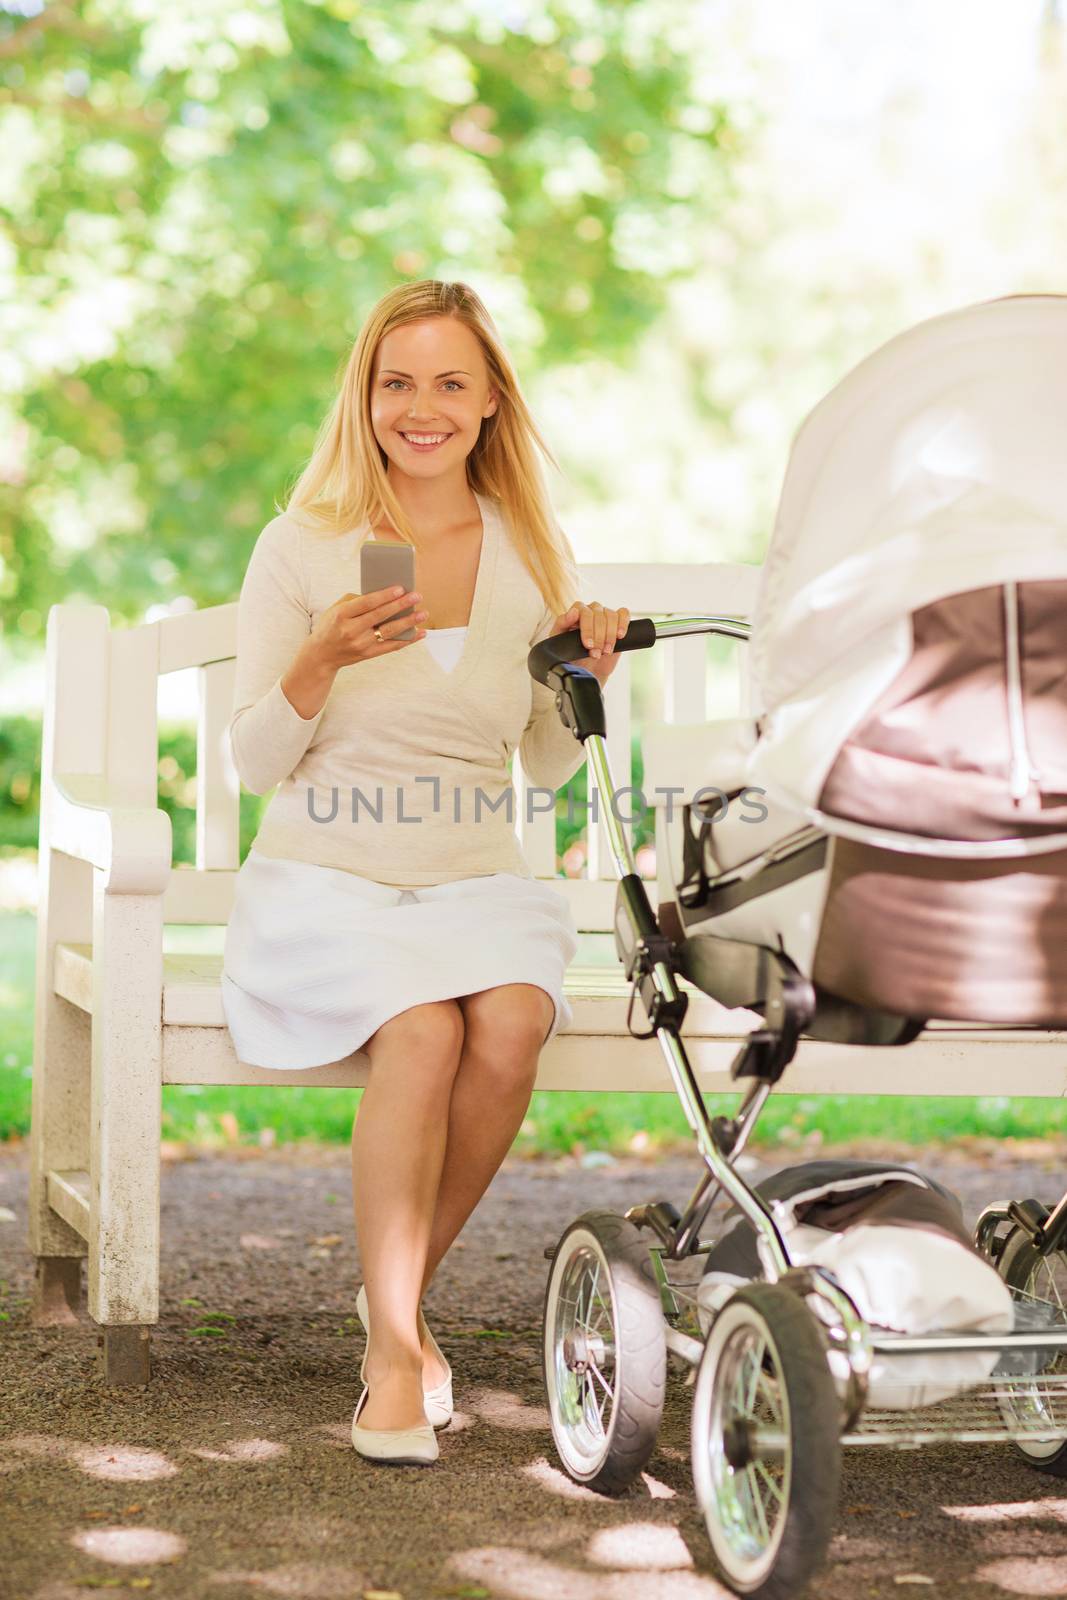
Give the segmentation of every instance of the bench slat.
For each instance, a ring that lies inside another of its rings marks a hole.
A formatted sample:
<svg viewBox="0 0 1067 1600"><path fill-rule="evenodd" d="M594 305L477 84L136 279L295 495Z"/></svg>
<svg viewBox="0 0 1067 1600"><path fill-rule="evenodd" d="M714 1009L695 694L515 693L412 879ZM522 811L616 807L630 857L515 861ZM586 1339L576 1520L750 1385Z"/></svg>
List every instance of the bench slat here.
<svg viewBox="0 0 1067 1600"><path fill-rule="evenodd" d="M223 956L214 952L165 952L164 961L163 1023L165 1027L226 1027L220 984ZM621 965L571 965L564 977L564 990L574 1009L575 1019L569 1033L602 1035L619 1033L623 1027L630 988ZM92 1010L92 944L56 943L54 980L55 992L88 1013ZM691 997L686 1026L737 1040L756 1020L753 1014L742 1011L730 1012L682 980ZM639 1003L635 1003L635 1017L640 1022Z"/></svg>
<svg viewBox="0 0 1067 1600"><path fill-rule="evenodd" d="M1014 1095L1061 1096L1067 1093L1067 1033L958 1023L933 1023L915 1043L900 1049L875 1049L803 1041L779 1089L792 1094L925 1094L968 1095L1002 1095L1008 1083ZM163 1034L163 1079L164 1083L283 1084L358 1086L365 1081L367 1057L356 1050L345 1062L287 1073L237 1062L226 1025L219 983L223 957L220 953L168 952L164 957ZM621 965L573 965L565 974L564 989L574 1011L573 1023L542 1052L536 1088L616 1091L673 1090L658 1041L631 1041L625 1054L619 1052L630 992ZM745 1010L728 1011L683 979L680 984L690 1001L681 1037L702 1088L709 1092L734 1088L728 1069L744 1035L758 1020ZM92 1004L92 948L88 943L56 945L55 992L87 1012ZM633 1014L638 1028L646 1026L639 1002Z"/></svg>
<svg viewBox="0 0 1067 1600"><path fill-rule="evenodd" d="M171 867L164 893L164 924L225 926L232 912L237 871L223 868L201 871L182 863ZM535 873L535 881L546 883L566 900L579 932L610 933L613 927L618 880L613 877L598 880L592 877L569 879L557 876L546 867L544 874ZM642 880L652 911L658 909L658 889L654 878ZM541 854L551 855L554 869L554 840L551 834L541 841L548 846ZM625 797L619 808L624 816L628 813L630 802Z"/></svg>
<svg viewBox="0 0 1067 1600"><path fill-rule="evenodd" d="M1067 1041L1055 1035L981 1035L932 1029L906 1048L878 1050L804 1042L776 1092L790 1095L865 1094L930 1095L932 1081L940 1095L999 1095L1010 1080L1014 1094L1059 1097L1067 1092ZM535 1089L549 1091L674 1092L667 1065L655 1038L620 1049L618 1031L582 1034L561 1032L541 1053ZM224 1029L191 1026L163 1029L163 1083L357 1087L366 1084L369 1066L365 1052L357 1051L342 1062L296 1071L265 1069L236 1061L228 1033ZM739 1045L736 1037L684 1033L685 1050L703 1092L738 1092L728 1069ZM619 1002L612 1003L615 1024L620 1020Z"/></svg>

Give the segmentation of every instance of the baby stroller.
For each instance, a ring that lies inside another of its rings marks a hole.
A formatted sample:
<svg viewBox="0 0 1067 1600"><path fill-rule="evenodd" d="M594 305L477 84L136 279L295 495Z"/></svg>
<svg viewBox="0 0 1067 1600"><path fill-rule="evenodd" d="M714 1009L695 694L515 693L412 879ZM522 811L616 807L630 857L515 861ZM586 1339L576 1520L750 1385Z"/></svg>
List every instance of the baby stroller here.
<svg viewBox="0 0 1067 1600"><path fill-rule="evenodd" d="M692 1469L716 1567L735 1592L771 1600L798 1592L824 1557L835 1513L842 1445L1009 1440L1034 1467L1067 1477L1067 1315L1064 1311L1067 1196L1052 1209L1025 1197L986 1208L972 1246L1010 1292L1011 1323L912 1332L872 1326L825 1257L795 1260L781 1200L747 1185L736 1160L802 1038L882 1048L906 1047L932 1018L1049 1029L1067 1022L1067 473L1067 296L1011 297L938 317L897 337L858 366L813 411L794 441L753 624L710 616L634 619L616 649L650 649L658 639L705 632L749 641L753 715L653 734L677 742L675 770L715 789L692 797L669 826L657 812L658 913L653 913L613 807L604 810L618 875L614 944L648 1023L660 1046L703 1162L684 1214L665 1200L578 1217L552 1247L544 1313L544 1375L556 1450L573 1479L610 1493L625 1490L651 1455L662 1411L668 1350L693 1368ZM679 976L723 1004L759 1014L732 1067L742 1095L735 1115L710 1117L681 1040L687 1001ZM600 792L613 795L601 688L574 660L584 652L577 631L540 642L529 654L531 675L554 689L561 719L589 748ZM700 1231L720 1191L753 1231L760 1275L701 1298L691 1265L717 1245ZM907 1397L911 1409L885 1404L886 1372L895 1357L914 1375L917 1356L944 1363L944 1379ZM876 1366L879 1405L867 1404Z"/></svg>

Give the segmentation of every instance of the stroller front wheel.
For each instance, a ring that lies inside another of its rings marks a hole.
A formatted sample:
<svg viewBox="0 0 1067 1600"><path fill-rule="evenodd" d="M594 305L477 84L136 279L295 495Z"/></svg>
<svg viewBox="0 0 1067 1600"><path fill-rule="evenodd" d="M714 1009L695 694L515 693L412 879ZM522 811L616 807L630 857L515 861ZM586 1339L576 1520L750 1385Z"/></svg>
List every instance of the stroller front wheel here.
<svg viewBox="0 0 1067 1600"><path fill-rule="evenodd" d="M714 1319L697 1372L691 1434L694 1486L720 1574L735 1592L765 1600L782 1600L799 1592L824 1557L832 1533L840 1475L839 1406L822 1335L804 1301L785 1286L764 1283L746 1286L730 1298Z"/></svg>
<svg viewBox="0 0 1067 1600"><path fill-rule="evenodd" d="M1059 1478L1067 1478L1067 1442L1062 1391L1059 1387L1065 1368L1064 1352L1049 1352L1032 1384L1015 1382L997 1397L1006 1421L1016 1432L1013 1442L1015 1450L1035 1469ZM1059 1251L1044 1256L1021 1226L1009 1232L995 1265L1002 1278L1015 1295L1017 1307L1049 1312L1061 1326L1067 1292L1067 1257Z"/></svg>
<svg viewBox="0 0 1067 1600"><path fill-rule="evenodd" d="M556 1247L546 1292L543 1326L544 1378L554 1440L562 1464L573 1479L603 1492L620 1493L633 1482L653 1451L663 1408L666 1378L666 1343L661 1297L648 1246L635 1225L612 1212L587 1212L568 1227Z"/></svg>

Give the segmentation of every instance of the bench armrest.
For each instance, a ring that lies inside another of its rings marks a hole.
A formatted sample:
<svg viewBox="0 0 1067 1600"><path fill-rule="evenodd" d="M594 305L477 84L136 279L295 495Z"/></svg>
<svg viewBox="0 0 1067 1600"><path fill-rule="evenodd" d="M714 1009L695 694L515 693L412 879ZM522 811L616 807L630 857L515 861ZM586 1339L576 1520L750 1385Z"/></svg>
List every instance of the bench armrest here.
<svg viewBox="0 0 1067 1600"><path fill-rule="evenodd" d="M172 864L172 829L169 814L158 808L123 805L100 774L63 773L52 778L47 842L49 847L85 861L105 871L105 892L115 894L163 894L169 884Z"/></svg>

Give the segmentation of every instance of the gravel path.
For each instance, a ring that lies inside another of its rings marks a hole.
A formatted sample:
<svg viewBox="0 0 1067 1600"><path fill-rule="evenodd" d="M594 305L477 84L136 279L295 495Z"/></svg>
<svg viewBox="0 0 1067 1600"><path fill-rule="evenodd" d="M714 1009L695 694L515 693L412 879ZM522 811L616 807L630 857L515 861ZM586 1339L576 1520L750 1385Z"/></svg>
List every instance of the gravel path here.
<svg viewBox="0 0 1067 1600"><path fill-rule="evenodd" d="M0 1326L4 1359L0 1393L0 1595L5 1600L78 1600L105 1588L178 1600L268 1595L303 1600L359 1600L378 1591L412 1600L709 1600L724 1593L709 1571L706 1535L694 1504L689 1463L688 1391L675 1370L656 1452L643 1479L624 1499L610 1500L574 1485L557 1467L544 1409L538 1341L547 1244L581 1211L664 1197L683 1203L697 1176L696 1158L583 1170L575 1163L507 1162L432 1286L425 1311L456 1374L457 1415L430 1470L377 1468L356 1456L348 1438L363 1344L353 1306L360 1277L353 1243L348 1155L343 1149L199 1156L166 1164L163 1185L162 1316L153 1344L156 1374L148 1391L104 1391L95 1375L95 1333L85 1312L76 1327L37 1330L28 1321L31 1264L25 1238L27 1151L0 1145L0 1205L16 1215L0 1224ZM810 1591L824 1600L930 1592L946 1599L1067 1594L1067 1483L1034 1473L1004 1445L935 1447L916 1452L847 1452L837 1529L829 1561ZM1008 1193L1054 1198L1067 1168L1061 1148L1035 1144L1005 1159L972 1150L920 1162L957 1190L971 1218L985 1202Z"/></svg>

